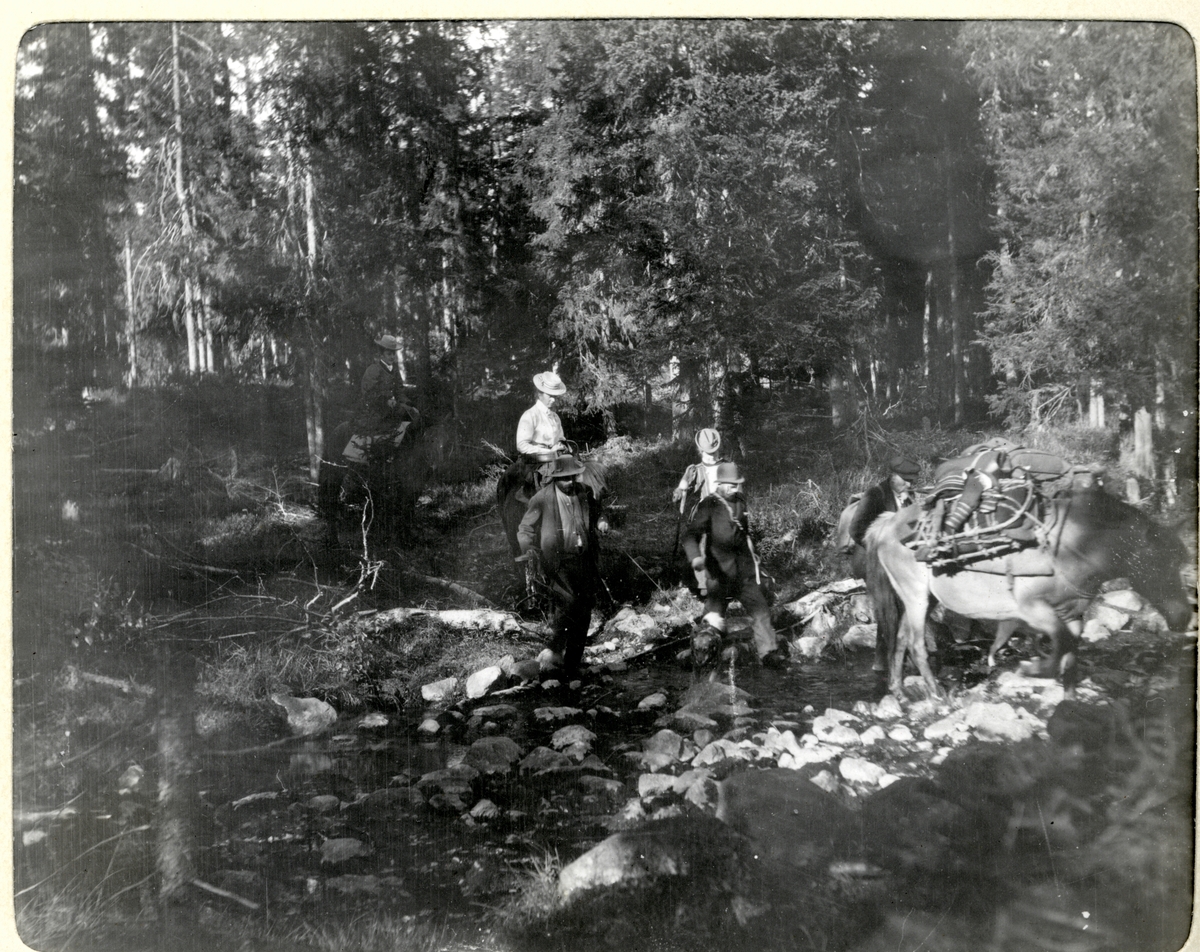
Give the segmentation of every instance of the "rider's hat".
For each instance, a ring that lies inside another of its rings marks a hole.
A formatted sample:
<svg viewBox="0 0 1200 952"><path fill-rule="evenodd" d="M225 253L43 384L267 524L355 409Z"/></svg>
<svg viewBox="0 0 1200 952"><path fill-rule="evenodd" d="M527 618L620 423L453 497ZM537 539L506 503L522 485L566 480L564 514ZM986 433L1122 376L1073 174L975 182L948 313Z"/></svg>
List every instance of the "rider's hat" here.
<svg viewBox="0 0 1200 952"><path fill-rule="evenodd" d="M740 484L745 481L740 475L736 464L732 462L721 462L717 467L715 480L717 483Z"/></svg>
<svg viewBox="0 0 1200 952"><path fill-rule="evenodd" d="M584 472L584 468L582 464L576 457L569 455L564 455L557 458L554 462L553 468L549 474L550 479L555 479L572 477L580 474Z"/></svg>
<svg viewBox="0 0 1200 952"><path fill-rule="evenodd" d="M373 342L379 347L385 350L392 351L398 351L403 348L401 341L395 336L389 334L384 334Z"/></svg>
<svg viewBox="0 0 1200 952"><path fill-rule="evenodd" d="M720 449L721 439L717 430L710 428L703 428L696 434L695 441L697 447L701 453L714 454Z"/></svg>
<svg viewBox="0 0 1200 952"><path fill-rule="evenodd" d="M536 389L544 393L554 396L559 396L566 393L567 388L557 374L551 371L547 371L542 373L536 374L533 378L533 382Z"/></svg>
<svg viewBox="0 0 1200 952"><path fill-rule="evenodd" d="M916 479L920 474L920 468L918 464L907 458L902 456L896 456L889 461L888 468L890 473L898 475L910 481Z"/></svg>

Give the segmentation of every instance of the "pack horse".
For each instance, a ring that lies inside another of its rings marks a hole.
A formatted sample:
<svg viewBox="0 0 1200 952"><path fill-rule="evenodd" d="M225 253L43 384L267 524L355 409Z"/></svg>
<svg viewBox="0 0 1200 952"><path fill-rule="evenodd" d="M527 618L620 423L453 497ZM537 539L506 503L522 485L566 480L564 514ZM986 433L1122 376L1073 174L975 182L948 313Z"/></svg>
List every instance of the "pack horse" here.
<svg viewBox="0 0 1200 952"><path fill-rule="evenodd" d="M1048 501L1039 544L1008 556L956 566L920 562L907 542L913 536L922 512L919 504L879 517L866 533L867 586L874 602L879 634L890 654L889 691L900 697L905 656L910 655L931 693L942 693L929 664L924 631L931 599L967 618L1003 623L1002 633L1020 622L1049 639L1052 651L1031 667L1032 675L1061 678L1069 690L1075 681L1075 641L1081 632L1083 614L1106 581L1123 578L1161 613L1172 630L1183 630L1192 616L1192 603L1180 575L1187 557L1182 541L1170 530L1096 486L1060 494Z"/></svg>

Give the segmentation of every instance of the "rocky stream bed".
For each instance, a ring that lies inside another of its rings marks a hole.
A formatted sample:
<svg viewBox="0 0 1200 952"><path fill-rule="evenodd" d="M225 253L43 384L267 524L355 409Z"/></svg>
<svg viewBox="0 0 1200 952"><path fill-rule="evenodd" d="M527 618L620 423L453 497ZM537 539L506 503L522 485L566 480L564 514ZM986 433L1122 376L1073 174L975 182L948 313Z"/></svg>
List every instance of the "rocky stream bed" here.
<svg viewBox="0 0 1200 952"><path fill-rule="evenodd" d="M395 915L448 923L454 935L477 935L473 948L710 948L900 950L1175 949L1187 933L1190 895L1195 637L1173 635L1128 592L1117 589L1096 604L1081 655L1085 676L1075 699L1064 700L1060 684L984 667L985 644L949 639L942 651L947 698L922 698L915 677L905 703L885 694L871 668L873 631L854 583L836 583L776 611L791 625L792 660L782 672L744 663L736 623L717 669L691 671L685 635L699 604L683 589L618 613L592 634L585 677L569 684L539 681L535 645L527 658L506 657L466 678L426 684L424 711L376 711L343 716L322 700L276 696L294 736L239 750L206 745L199 776L207 846L198 861L213 896L212 914L302 920L388 907ZM404 611L364 617L378 637L403 637ZM516 625L504 612L463 613L446 624ZM134 776L122 792L121 810L151 809Z"/></svg>

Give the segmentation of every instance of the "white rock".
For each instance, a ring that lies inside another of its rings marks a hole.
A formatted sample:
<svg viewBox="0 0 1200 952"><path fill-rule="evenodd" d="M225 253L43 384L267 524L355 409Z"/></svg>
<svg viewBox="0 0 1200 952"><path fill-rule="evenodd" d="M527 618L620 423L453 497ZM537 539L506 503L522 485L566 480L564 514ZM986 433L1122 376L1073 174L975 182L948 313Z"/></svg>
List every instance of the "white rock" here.
<svg viewBox="0 0 1200 952"><path fill-rule="evenodd" d="M1098 602L1116 609L1135 614L1143 610L1146 606L1145 600L1132 589L1120 589L1100 594Z"/></svg>
<svg viewBox="0 0 1200 952"><path fill-rule="evenodd" d="M389 720L387 716L378 712L373 712L364 716L359 722L358 727L365 729L369 729L385 727L389 724Z"/></svg>
<svg viewBox="0 0 1200 952"><path fill-rule="evenodd" d="M1084 624L1081 634L1082 640L1090 643L1094 643L1106 640L1111 637L1113 632L1120 629L1111 629L1107 627L1099 620L1095 618L1089 618Z"/></svg>
<svg viewBox="0 0 1200 952"><path fill-rule="evenodd" d="M809 780L814 784L827 792L836 794L840 788L840 784L836 777L828 770L822 770Z"/></svg>
<svg viewBox="0 0 1200 952"><path fill-rule="evenodd" d="M466 694L468 698L473 699L480 698L487 694L504 675L503 669L498 665L493 665L475 672L468 678L466 686Z"/></svg>
<svg viewBox="0 0 1200 952"><path fill-rule="evenodd" d="M899 776L889 773L885 773L879 780L879 787L882 789L887 787L901 779Z"/></svg>
<svg viewBox="0 0 1200 952"><path fill-rule="evenodd" d="M822 609L812 616L805 626L804 630L807 635L814 636L829 636L838 624L836 616L828 610Z"/></svg>
<svg viewBox="0 0 1200 952"><path fill-rule="evenodd" d="M422 698L427 702L436 703L444 701L452 694L457 686L457 678L449 677L422 686L421 691Z"/></svg>
<svg viewBox="0 0 1200 952"><path fill-rule="evenodd" d="M887 773L883 767L861 758L847 757L842 759L839 765L839 771L844 778L851 782L875 785Z"/></svg>
<svg viewBox="0 0 1200 952"><path fill-rule="evenodd" d="M827 763L841 754L840 750L823 746L810 748L801 748L794 751L786 751L780 756L777 766L782 769L799 769L813 763Z"/></svg>
<svg viewBox="0 0 1200 952"><path fill-rule="evenodd" d="M923 736L929 740L937 740L949 737L955 733L964 734L967 729L960 711L929 724L923 731Z"/></svg>
<svg viewBox="0 0 1200 952"><path fill-rule="evenodd" d="M893 695L888 694L879 701L874 710L874 716L882 720L893 720L902 716L903 712L902 708L898 700Z"/></svg>
<svg viewBox="0 0 1200 952"><path fill-rule="evenodd" d="M471 809L469 815L476 819L491 819L500 815L500 808L492 801L488 799L481 799Z"/></svg>
<svg viewBox="0 0 1200 952"><path fill-rule="evenodd" d="M908 726L902 724L894 727L888 732L888 736L891 740L899 742L909 742L913 740L914 736L911 730Z"/></svg>
<svg viewBox="0 0 1200 952"><path fill-rule="evenodd" d="M965 707L962 713L965 723L974 730L983 739L1000 739L1014 741L1027 739L1046 726L1039 719L1006 703L990 704L983 702L977 702Z"/></svg>
<svg viewBox="0 0 1200 952"><path fill-rule="evenodd" d="M860 741L865 746L872 745L877 742L884 739L887 735L883 727L879 725L873 725L860 735Z"/></svg>
<svg viewBox="0 0 1200 952"><path fill-rule="evenodd" d="M572 725L562 728L555 732L551 738L550 744L552 748L560 750L576 744L583 744L589 747L596 741L597 735L582 725Z"/></svg>
<svg viewBox="0 0 1200 952"><path fill-rule="evenodd" d="M676 777L666 774L648 773L638 776L638 796L644 798L650 798L674 789Z"/></svg>
<svg viewBox="0 0 1200 952"><path fill-rule="evenodd" d="M1086 617L1088 622L1093 621L1110 632L1118 631L1124 627L1129 620L1131 613L1122 610L1113 605L1103 602L1097 601L1090 607Z"/></svg>
<svg viewBox="0 0 1200 952"><path fill-rule="evenodd" d="M803 635L795 639L793 645L800 656L812 660L818 659L828 643L828 637L821 635Z"/></svg>
<svg viewBox="0 0 1200 952"><path fill-rule="evenodd" d="M842 637L841 642L845 648L856 648L874 650L877 642L877 627L873 624L855 624L849 628Z"/></svg>
<svg viewBox="0 0 1200 952"><path fill-rule="evenodd" d="M347 837L327 839L321 846L321 863L326 864L337 864L358 857L369 856L372 851L370 847L358 839Z"/></svg>
<svg viewBox="0 0 1200 952"><path fill-rule="evenodd" d="M277 693L270 696L271 700L285 710L289 728L296 736L307 736L321 732L337 721L337 711L328 703L315 698L299 698Z"/></svg>
<svg viewBox="0 0 1200 952"><path fill-rule="evenodd" d="M637 706L639 710L654 710L664 707L667 703L668 699L665 693L657 692L642 699Z"/></svg>
<svg viewBox="0 0 1200 952"><path fill-rule="evenodd" d="M440 723L434 718L426 718L420 724L417 729L420 734L432 736L440 731Z"/></svg>

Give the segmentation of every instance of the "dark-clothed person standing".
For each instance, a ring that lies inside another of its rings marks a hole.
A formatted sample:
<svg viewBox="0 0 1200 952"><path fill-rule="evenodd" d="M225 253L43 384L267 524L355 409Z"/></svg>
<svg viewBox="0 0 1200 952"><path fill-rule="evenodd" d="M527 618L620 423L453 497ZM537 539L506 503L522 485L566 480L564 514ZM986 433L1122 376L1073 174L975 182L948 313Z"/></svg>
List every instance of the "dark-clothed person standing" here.
<svg viewBox="0 0 1200 952"><path fill-rule="evenodd" d="M576 479L585 469L574 456L560 456L552 465L549 482L532 497L517 532L523 560L539 558L545 581L557 605L551 640L541 659L543 671L561 670L567 677L579 671L600 580L598 570L600 505L590 489Z"/></svg>
<svg viewBox="0 0 1200 952"><path fill-rule="evenodd" d="M861 546L867 529L883 512L895 512L914 501L912 490L913 484L920 474L920 468L916 463L906 458L898 456L889 461L888 474L877 484L868 489L860 501L850 528L850 538L856 545Z"/></svg>
<svg viewBox="0 0 1200 952"><path fill-rule="evenodd" d="M734 462L719 463L716 475L716 491L699 502L686 528L683 544L694 571L705 574L705 606L704 622L718 632L725 631L725 615L729 601L737 599L750 617L757 654L765 665L778 665L787 661L779 647L777 635L770 621L768 601L762 589L760 571L749 536L747 509L741 490L743 481Z"/></svg>

